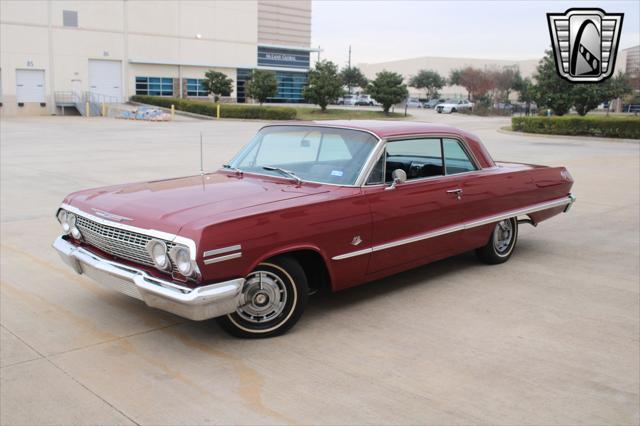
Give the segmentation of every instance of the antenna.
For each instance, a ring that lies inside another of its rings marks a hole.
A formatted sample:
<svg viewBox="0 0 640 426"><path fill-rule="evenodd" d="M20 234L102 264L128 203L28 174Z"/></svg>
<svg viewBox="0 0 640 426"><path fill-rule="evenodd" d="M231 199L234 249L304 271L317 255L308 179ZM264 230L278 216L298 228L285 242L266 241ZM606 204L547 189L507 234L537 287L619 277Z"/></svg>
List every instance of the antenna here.
<svg viewBox="0 0 640 426"><path fill-rule="evenodd" d="M203 161L203 139L202 132L200 132L200 174L203 175L204 175Z"/></svg>

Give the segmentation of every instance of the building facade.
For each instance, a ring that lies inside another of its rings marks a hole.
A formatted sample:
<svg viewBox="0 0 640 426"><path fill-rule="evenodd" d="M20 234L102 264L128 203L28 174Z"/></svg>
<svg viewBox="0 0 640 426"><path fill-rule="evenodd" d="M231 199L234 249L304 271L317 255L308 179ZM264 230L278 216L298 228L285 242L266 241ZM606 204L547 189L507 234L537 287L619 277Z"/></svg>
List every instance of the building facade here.
<svg viewBox="0 0 640 426"><path fill-rule="evenodd" d="M233 91L227 95L229 101L246 102L244 84L253 69L274 70L279 83L278 93L270 102L301 102L310 62L311 22L311 0L257 0L229 1L133 0L81 1L51 0L34 1L2 0L0 6L0 95L2 115L17 115L52 114L56 112L56 99L71 94L78 95L89 92L101 96L108 102L121 102L136 94L198 98L208 96L202 84L206 70L223 72L234 81Z"/></svg>

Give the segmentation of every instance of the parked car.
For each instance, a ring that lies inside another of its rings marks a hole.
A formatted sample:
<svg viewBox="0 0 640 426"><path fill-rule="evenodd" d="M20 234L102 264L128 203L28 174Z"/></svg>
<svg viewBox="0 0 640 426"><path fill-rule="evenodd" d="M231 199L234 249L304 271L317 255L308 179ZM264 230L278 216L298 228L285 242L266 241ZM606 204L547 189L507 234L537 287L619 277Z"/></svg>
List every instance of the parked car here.
<svg viewBox="0 0 640 426"><path fill-rule="evenodd" d="M435 108L438 113L451 113L459 111L465 109L469 109L473 108L473 103L467 100L459 100L457 101L449 101L442 103L438 104Z"/></svg>
<svg viewBox="0 0 640 426"><path fill-rule="evenodd" d="M416 98L411 97L406 100L406 106L410 108L422 108L422 103L418 100L420 99Z"/></svg>
<svg viewBox="0 0 640 426"><path fill-rule="evenodd" d="M429 100L422 105L424 106L422 107L431 109L433 108L437 105L445 102L445 99L441 99L435 98L430 100Z"/></svg>
<svg viewBox="0 0 640 426"><path fill-rule="evenodd" d="M355 104L361 106L369 106L380 105L369 95L359 95Z"/></svg>
<svg viewBox="0 0 640 426"><path fill-rule="evenodd" d="M344 95L343 97L338 100L338 104L341 105L348 105L352 106L356 104L358 97L357 95Z"/></svg>
<svg viewBox="0 0 640 426"><path fill-rule="evenodd" d="M473 249L481 261L490 264L504 263L514 254L520 223L537 224L568 210L574 201L570 191L574 180L565 168L494 161L475 135L447 126L397 121L327 121L302 124L267 125L222 170L186 177L118 185L75 192L66 197L56 214L63 233L52 245L74 271L154 307L195 321L216 317L225 330L236 336L263 337L281 334L294 325L304 311L309 294L322 290L338 291Z"/></svg>

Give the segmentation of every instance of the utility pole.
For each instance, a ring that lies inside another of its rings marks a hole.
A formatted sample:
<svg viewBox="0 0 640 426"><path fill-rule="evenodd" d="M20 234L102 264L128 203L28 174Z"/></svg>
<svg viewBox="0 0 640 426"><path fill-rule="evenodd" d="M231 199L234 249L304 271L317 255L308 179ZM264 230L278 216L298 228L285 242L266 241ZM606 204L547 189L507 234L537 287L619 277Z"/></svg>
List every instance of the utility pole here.
<svg viewBox="0 0 640 426"><path fill-rule="evenodd" d="M348 56L348 71L350 74L351 70L351 45L349 45ZM351 81L349 81L348 86L348 91L350 95L351 93Z"/></svg>

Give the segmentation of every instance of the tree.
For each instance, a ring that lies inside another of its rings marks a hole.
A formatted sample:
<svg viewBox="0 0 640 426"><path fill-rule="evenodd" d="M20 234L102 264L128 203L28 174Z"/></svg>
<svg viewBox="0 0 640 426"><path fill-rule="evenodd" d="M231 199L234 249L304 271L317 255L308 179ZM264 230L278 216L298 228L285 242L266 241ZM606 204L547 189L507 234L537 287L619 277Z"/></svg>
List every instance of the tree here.
<svg viewBox="0 0 640 426"><path fill-rule="evenodd" d="M566 114L573 105L573 97L572 92L574 84L568 82L563 79L557 74L554 56L552 50L547 50L544 57L540 60L534 77L536 81L533 91L532 99L537 103L538 107L547 108L551 109L553 113L560 116Z"/></svg>
<svg viewBox="0 0 640 426"><path fill-rule="evenodd" d="M270 96L271 98L277 94L278 84L275 72L262 70L253 70L250 79L245 82L245 91L247 96L257 100L261 106Z"/></svg>
<svg viewBox="0 0 640 426"><path fill-rule="evenodd" d="M326 111L326 108L329 103L334 102L343 94L342 81L338 75L338 69L337 65L330 61L326 60L316 62L314 69L310 70L308 76L308 82L303 92L303 96L311 101L311 102L320 106L322 112Z"/></svg>
<svg viewBox="0 0 640 426"><path fill-rule="evenodd" d="M533 100L533 84L530 78L524 78L518 73L514 83L514 88L519 94L519 101L525 102L526 106L525 110L525 114L529 115L531 103Z"/></svg>
<svg viewBox="0 0 640 426"><path fill-rule="evenodd" d="M228 96L231 92L233 88L233 80L227 77L226 74L212 70L210 70L205 73L205 87L207 88L208 92L214 95L214 99L217 103L220 95Z"/></svg>
<svg viewBox="0 0 640 426"><path fill-rule="evenodd" d="M351 94L351 88L355 86L365 89L368 83L368 79L362 73L359 68L355 67L346 67L341 70L340 75L343 85L347 86L349 94Z"/></svg>
<svg viewBox="0 0 640 426"><path fill-rule="evenodd" d="M409 80L409 86L419 89L426 89L427 97L430 99L438 97L438 90L445 86L446 81L438 72L431 70L426 70L422 69L414 76Z"/></svg>
<svg viewBox="0 0 640 426"><path fill-rule="evenodd" d="M408 96L407 86L403 82L403 76L397 73L387 71L383 71L376 74L376 78L369 85L367 89L372 98L381 104L385 114L388 114L391 106L405 100Z"/></svg>
<svg viewBox="0 0 640 426"><path fill-rule="evenodd" d="M494 78L495 88L497 92L498 100L504 102L508 102L511 90L514 90L516 83L522 79L518 67L504 67L503 69L494 73Z"/></svg>
<svg viewBox="0 0 640 426"><path fill-rule="evenodd" d="M573 104L578 114L584 116L590 111L598 107L601 103L621 97L631 92L631 86L628 80L624 74L620 73L615 77L600 83L576 84L572 89Z"/></svg>

